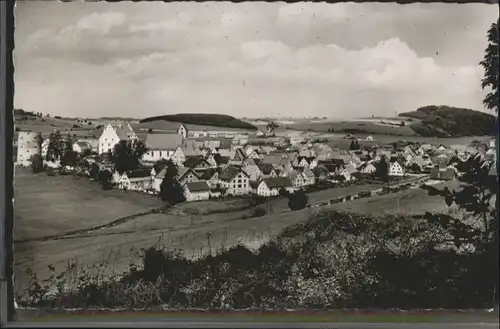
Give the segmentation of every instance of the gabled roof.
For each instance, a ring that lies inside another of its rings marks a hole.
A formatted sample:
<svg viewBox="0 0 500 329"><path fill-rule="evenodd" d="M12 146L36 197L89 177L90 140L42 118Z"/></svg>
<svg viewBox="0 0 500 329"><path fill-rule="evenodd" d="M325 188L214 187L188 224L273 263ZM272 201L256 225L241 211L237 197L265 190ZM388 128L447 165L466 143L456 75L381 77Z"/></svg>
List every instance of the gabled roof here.
<svg viewBox="0 0 500 329"><path fill-rule="evenodd" d="M230 181L240 173L242 173L248 176L241 168L234 166L231 165L227 167L220 173L219 178L221 180L229 182Z"/></svg>
<svg viewBox="0 0 500 329"><path fill-rule="evenodd" d="M129 140L127 139L131 136L135 136L136 135L134 131L130 125L129 124L125 124L125 125L112 126L118 137L122 140Z"/></svg>
<svg viewBox="0 0 500 329"><path fill-rule="evenodd" d="M185 167L193 168L200 164L202 162L207 162L202 155L188 155L190 156L186 156L185 159L184 163L183 163Z"/></svg>
<svg viewBox="0 0 500 329"><path fill-rule="evenodd" d="M126 176L130 179L135 178L150 178L151 173L150 169L136 169L138 170L134 170L125 172Z"/></svg>
<svg viewBox="0 0 500 329"><path fill-rule="evenodd" d="M210 180L213 176L219 172L221 171L215 168L208 168L199 171L195 170L195 172L198 176L201 179L206 180Z"/></svg>
<svg viewBox="0 0 500 329"><path fill-rule="evenodd" d="M196 182L189 182L185 184L185 188L189 190L191 192L206 192L210 190L209 186L206 181L200 181Z"/></svg>
<svg viewBox="0 0 500 329"><path fill-rule="evenodd" d="M271 164L280 164L282 160L282 154L273 153L264 155L263 154L262 163Z"/></svg>
<svg viewBox="0 0 500 329"><path fill-rule="evenodd" d="M261 170L264 175L269 175L274 169L273 165L268 163L259 163L258 166L260 170Z"/></svg>
<svg viewBox="0 0 500 329"><path fill-rule="evenodd" d="M161 160L157 162L156 162L153 167L154 171L157 175L168 165L168 161L166 160Z"/></svg>
<svg viewBox="0 0 500 329"><path fill-rule="evenodd" d="M229 163L230 157L226 156L223 156L217 153L215 154L214 155L214 159L216 162L218 166Z"/></svg>
<svg viewBox="0 0 500 329"><path fill-rule="evenodd" d="M249 181L250 187L253 189L255 189L259 187L257 186L261 183L258 181Z"/></svg>
<svg viewBox="0 0 500 329"><path fill-rule="evenodd" d="M197 173L191 168L187 167L181 167L179 168L178 169L178 173L176 177L179 181L180 180L190 172L191 172L197 177L198 177Z"/></svg>
<svg viewBox="0 0 500 329"><path fill-rule="evenodd" d="M267 186L267 187L271 189L274 188L280 188L289 187L293 186L293 184L289 177L273 177L271 178L267 178L263 179L263 181Z"/></svg>
<svg viewBox="0 0 500 329"><path fill-rule="evenodd" d="M76 144L81 148L91 148L91 146L88 142L82 141L78 141L74 143Z"/></svg>
<svg viewBox="0 0 500 329"><path fill-rule="evenodd" d="M169 133L147 133L145 140L146 147L151 150L174 150L183 143L183 138L181 135Z"/></svg>

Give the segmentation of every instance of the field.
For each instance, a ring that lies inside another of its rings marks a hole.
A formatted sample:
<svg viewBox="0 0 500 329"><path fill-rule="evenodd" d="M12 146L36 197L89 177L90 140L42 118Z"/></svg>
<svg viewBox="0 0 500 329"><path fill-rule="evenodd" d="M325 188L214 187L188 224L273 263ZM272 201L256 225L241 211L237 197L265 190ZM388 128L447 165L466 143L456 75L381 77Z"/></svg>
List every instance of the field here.
<svg viewBox="0 0 500 329"><path fill-rule="evenodd" d="M256 248L280 232L287 226L306 220L312 212L312 209L290 212L285 198L272 200L265 204L256 206L248 199L230 199L222 201L206 201L180 205L165 213L152 213L151 210L161 208L164 204L157 198L137 193L113 190L105 191L98 184L83 178L68 176L48 176L44 174L33 175L26 169L17 168L15 178L15 240L15 257L16 277L21 287L25 281L24 270L30 266L41 278L49 275L48 265L54 265L57 271L67 267L68 262L76 260L87 265L99 264L105 260L113 263L117 271L125 268L138 257L130 251L150 246L159 242L173 249L180 249L186 256L198 256L205 253L209 248L217 248L242 242L249 247ZM331 189L310 193L309 198L312 203L374 187L370 185ZM260 217L252 217L256 207L267 209L267 215ZM129 216L115 226L94 229L95 226L104 225ZM76 229L82 231L70 236L60 237ZM39 239L50 235L57 235L57 238Z"/></svg>
<svg viewBox="0 0 500 329"><path fill-rule="evenodd" d="M428 195L427 191L417 187L395 193L376 196L364 199L359 199L344 203L340 203L330 206L324 210L333 209L375 215L417 215L425 213L426 211L435 212L448 212L448 208L443 198ZM458 187L458 181L449 181L451 182L441 183L435 186L440 189L448 186L452 190ZM456 210L453 206L450 210L454 211Z"/></svg>

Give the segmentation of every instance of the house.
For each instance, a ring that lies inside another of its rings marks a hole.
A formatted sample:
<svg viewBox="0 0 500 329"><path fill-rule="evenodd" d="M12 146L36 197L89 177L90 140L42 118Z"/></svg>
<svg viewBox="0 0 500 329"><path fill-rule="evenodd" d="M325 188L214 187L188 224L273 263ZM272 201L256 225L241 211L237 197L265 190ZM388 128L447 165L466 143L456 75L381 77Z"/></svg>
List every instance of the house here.
<svg viewBox="0 0 500 329"><path fill-rule="evenodd" d="M186 156L183 165L185 167L195 169L195 170L200 169L207 169L212 167L212 166L207 160L206 161L202 155L192 155L190 156Z"/></svg>
<svg viewBox="0 0 500 329"><path fill-rule="evenodd" d="M214 160L215 160L218 167L223 167L229 164L230 158L226 156L223 156L217 153L215 153L214 156Z"/></svg>
<svg viewBox="0 0 500 329"><path fill-rule="evenodd" d="M210 188L207 182L205 181L199 181L195 182L189 182L184 185L184 194L187 202L194 201L206 200L210 199Z"/></svg>
<svg viewBox="0 0 500 329"><path fill-rule="evenodd" d="M307 167L311 169L315 168L317 166L318 162L315 157L298 157L297 160L297 166L303 167Z"/></svg>
<svg viewBox="0 0 500 329"><path fill-rule="evenodd" d="M272 164L259 163L257 165L261 173L261 178L276 177L278 176L274 167Z"/></svg>
<svg viewBox="0 0 500 329"><path fill-rule="evenodd" d="M150 162L154 162L158 161L162 159L171 159L175 152L177 148L183 145L185 140L183 136L178 134L168 133L148 133L145 138L145 145L148 150L143 156L143 161Z"/></svg>
<svg viewBox="0 0 500 329"><path fill-rule="evenodd" d="M200 180L200 179L196 173L192 168L186 167L181 167L179 168L178 169L178 173L176 177L177 182L182 186L189 182L195 182Z"/></svg>
<svg viewBox="0 0 500 329"><path fill-rule="evenodd" d="M237 148L235 151L233 158L230 160L230 164L235 164L242 165L246 157L244 152L241 148Z"/></svg>
<svg viewBox="0 0 500 329"><path fill-rule="evenodd" d="M181 124L177 130L177 134L181 136L185 139L189 138L188 137L189 131L187 127L183 124Z"/></svg>
<svg viewBox="0 0 500 329"><path fill-rule="evenodd" d="M130 124L123 125L121 124L115 127L110 124L108 124L104 130L99 138L99 147L98 154L107 153L111 153L115 145L122 140L126 140L125 141L137 139L137 136Z"/></svg>
<svg viewBox="0 0 500 329"><path fill-rule="evenodd" d="M328 170L325 166L321 165L316 167L312 170L315 176L315 181L326 181L329 175L329 171Z"/></svg>
<svg viewBox="0 0 500 329"><path fill-rule="evenodd" d="M168 163L168 161L166 160L159 160L161 161L157 161L153 166L151 170L151 175L153 178L157 176L163 169L167 167Z"/></svg>
<svg viewBox="0 0 500 329"><path fill-rule="evenodd" d="M259 167L252 158L246 158L243 164L243 168L245 171L249 176L251 181L257 181L263 174Z"/></svg>
<svg viewBox="0 0 500 329"><path fill-rule="evenodd" d="M130 190L137 191L145 191L151 189L153 181L151 177L151 173L150 169L136 169L138 170L129 171L125 172L118 181L118 185L120 189Z"/></svg>
<svg viewBox="0 0 500 329"><path fill-rule="evenodd" d="M440 180L452 180L456 177L456 172L455 168L450 167L446 168L441 168L438 166L436 166L431 169L430 176L431 179Z"/></svg>
<svg viewBox="0 0 500 329"><path fill-rule="evenodd" d="M254 181L250 180L249 183L250 183L251 193L253 194L257 194L258 187L260 183L260 181Z"/></svg>
<svg viewBox="0 0 500 329"><path fill-rule="evenodd" d="M183 166L187 156L201 155L201 152L195 148L193 144L187 143L185 142L182 146L178 146L172 155L171 158L178 167Z"/></svg>
<svg viewBox="0 0 500 329"><path fill-rule="evenodd" d="M345 181L350 181L354 180L353 174L357 172L358 171L354 168L350 166L346 166L343 170L340 171L339 175L344 177L345 179Z"/></svg>
<svg viewBox="0 0 500 329"><path fill-rule="evenodd" d="M195 168L195 173L199 178L201 180L207 181L207 182L211 189L213 189L217 187L219 179L219 172L220 170L216 168L207 168L209 169L197 170Z"/></svg>
<svg viewBox="0 0 500 329"><path fill-rule="evenodd" d="M316 178L314 172L309 168L307 167L302 170L302 174L304 178L304 181L305 185L314 185L316 181Z"/></svg>
<svg viewBox="0 0 500 329"><path fill-rule="evenodd" d="M292 182L289 177L275 177L273 178L266 178L261 181L257 188L257 195L264 197L278 196L282 188L292 194L294 190Z"/></svg>
<svg viewBox="0 0 500 329"><path fill-rule="evenodd" d="M73 151L80 154L87 152L91 152L92 150L92 148L90 144L84 141L76 141L72 146Z"/></svg>
<svg viewBox="0 0 500 329"><path fill-rule="evenodd" d="M231 195L244 195L250 193L251 189L249 182L250 180L248 174L243 170L235 166L230 165L221 172L219 176L219 182L220 186L226 189L226 194Z"/></svg>
<svg viewBox="0 0 500 329"><path fill-rule="evenodd" d="M365 162L367 163L363 163L359 168L358 166L358 171L363 174L373 174L376 172L376 168L373 162Z"/></svg>
<svg viewBox="0 0 500 329"><path fill-rule="evenodd" d="M306 185L306 183L304 175L300 172L296 170L292 170L294 171L290 172L288 177L289 177L292 183L292 185L294 188L298 188L302 187Z"/></svg>
<svg viewBox="0 0 500 329"><path fill-rule="evenodd" d="M405 171L404 164L402 163L400 159L393 159L395 158L391 159L389 166L389 176L403 176L405 175Z"/></svg>

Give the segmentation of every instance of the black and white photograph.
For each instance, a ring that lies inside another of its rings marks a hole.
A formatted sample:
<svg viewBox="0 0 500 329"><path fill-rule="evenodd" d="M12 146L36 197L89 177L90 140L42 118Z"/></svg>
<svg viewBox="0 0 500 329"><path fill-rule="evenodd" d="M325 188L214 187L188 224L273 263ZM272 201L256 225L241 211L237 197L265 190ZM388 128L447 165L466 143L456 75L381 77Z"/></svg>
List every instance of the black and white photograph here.
<svg viewBox="0 0 500 329"><path fill-rule="evenodd" d="M497 169L498 99L498 4L415 3L209 2L101 2L17 1L15 11L13 160L14 166L14 304L21 309L261 310L422 309L469 309L496 310L490 315L498 321L498 173Z"/></svg>

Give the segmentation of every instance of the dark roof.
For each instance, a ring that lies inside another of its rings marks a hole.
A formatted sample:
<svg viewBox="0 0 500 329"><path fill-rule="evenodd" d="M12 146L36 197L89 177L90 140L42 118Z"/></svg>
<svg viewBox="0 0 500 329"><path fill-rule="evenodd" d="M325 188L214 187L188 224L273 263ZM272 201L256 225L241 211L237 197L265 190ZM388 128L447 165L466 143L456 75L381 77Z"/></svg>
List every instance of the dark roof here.
<svg viewBox="0 0 500 329"><path fill-rule="evenodd" d="M237 175L241 172L242 172L246 175L243 170L239 167L238 167L231 165L224 169L220 174L219 179L225 181L230 181Z"/></svg>
<svg viewBox="0 0 500 329"><path fill-rule="evenodd" d="M193 168L198 165L201 161L206 161L202 155L195 155L191 156L187 156L185 157L184 166L187 167Z"/></svg>
<svg viewBox="0 0 500 329"><path fill-rule="evenodd" d="M156 174L159 174L163 169L163 168L167 167L168 163L168 161L166 160L160 160L154 164L153 168Z"/></svg>
<svg viewBox="0 0 500 329"><path fill-rule="evenodd" d="M214 160L216 161L217 165L226 164L229 162L230 158L231 157L225 156L221 156L221 155L217 153L215 154L214 155Z"/></svg>
<svg viewBox="0 0 500 329"><path fill-rule="evenodd" d="M335 158L337 159L323 160L318 161L318 165L327 165L344 166L345 164L345 163L343 159L341 159Z"/></svg>
<svg viewBox="0 0 500 329"><path fill-rule="evenodd" d="M212 178L215 173L219 172L219 170L215 168L206 168L208 169L196 170L195 171L200 178L200 179L204 180L208 180Z"/></svg>
<svg viewBox="0 0 500 329"><path fill-rule="evenodd" d="M250 181L249 184L250 182L250 186L252 189L256 189L260 183L259 181Z"/></svg>
<svg viewBox="0 0 500 329"><path fill-rule="evenodd" d="M126 173L127 177L130 178L137 178L146 177L150 177L151 173L150 169L136 169L138 170L128 171Z"/></svg>
<svg viewBox="0 0 500 329"><path fill-rule="evenodd" d="M273 188L288 187L293 186L292 182L289 177L270 177L272 178L267 178L263 180L269 188Z"/></svg>
<svg viewBox="0 0 500 329"><path fill-rule="evenodd" d="M266 175L270 174L273 170L274 168L272 164L262 163L257 164L257 165L264 175Z"/></svg>
<svg viewBox="0 0 500 329"><path fill-rule="evenodd" d="M322 175L328 175L329 171L326 167L322 166L317 166L312 170L315 176L318 177Z"/></svg>
<svg viewBox="0 0 500 329"><path fill-rule="evenodd" d="M189 182L185 185L187 189L192 192L203 192L208 191L210 190L209 186L206 181L199 181L195 182Z"/></svg>

